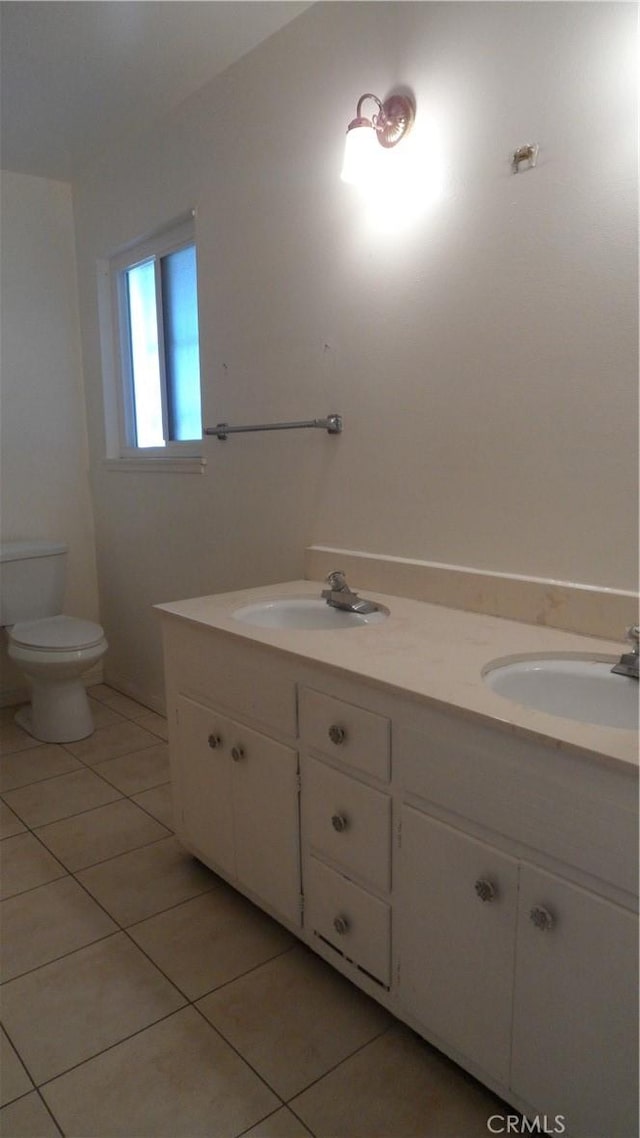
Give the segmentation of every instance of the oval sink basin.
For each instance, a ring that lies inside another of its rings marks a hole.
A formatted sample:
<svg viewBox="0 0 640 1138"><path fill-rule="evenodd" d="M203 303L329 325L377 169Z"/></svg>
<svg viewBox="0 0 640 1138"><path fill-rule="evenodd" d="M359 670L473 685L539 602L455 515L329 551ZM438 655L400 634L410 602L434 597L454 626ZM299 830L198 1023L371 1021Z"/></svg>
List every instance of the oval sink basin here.
<svg viewBox="0 0 640 1138"><path fill-rule="evenodd" d="M639 683L633 679L611 673L613 662L559 658L538 659L530 658L515 662L505 663L493 662L483 674L484 681L495 693L516 703L554 715L590 724L632 730L638 730L639 714Z"/></svg>
<svg viewBox="0 0 640 1138"><path fill-rule="evenodd" d="M328 605L324 600L309 598L289 598L255 603L236 610L233 614L234 618L243 623L259 627L276 629L329 630L350 628L379 623L385 620L388 613L385 609L368 614L361 614L340 610Z"/></svg>

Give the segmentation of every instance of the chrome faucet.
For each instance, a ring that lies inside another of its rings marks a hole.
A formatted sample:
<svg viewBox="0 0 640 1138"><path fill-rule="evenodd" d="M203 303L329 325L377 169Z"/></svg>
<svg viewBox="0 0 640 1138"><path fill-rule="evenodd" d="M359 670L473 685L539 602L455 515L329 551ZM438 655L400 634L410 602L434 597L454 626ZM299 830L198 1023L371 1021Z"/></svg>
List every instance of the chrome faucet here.
<svg viewBox="0 0 640 1138"><path fill-rule="evenodd" d="M620 658L619 662L611 669L612 673L621 675L638 680L640 679L639 665L640 659L640 626L630 626L626 631L626 638L630 641L633 646L631 652L623 653Z"/></svg>
<svg viewBox="0 0 640 1138"><path fill-rule="evenodd" d="M373 602L361 598L350 589L343 571L337 570L330 573L325 580L329 588L322 591L321 597L332 607L346 611L362 614L368 614L379 611L380 606Z"/></svg>

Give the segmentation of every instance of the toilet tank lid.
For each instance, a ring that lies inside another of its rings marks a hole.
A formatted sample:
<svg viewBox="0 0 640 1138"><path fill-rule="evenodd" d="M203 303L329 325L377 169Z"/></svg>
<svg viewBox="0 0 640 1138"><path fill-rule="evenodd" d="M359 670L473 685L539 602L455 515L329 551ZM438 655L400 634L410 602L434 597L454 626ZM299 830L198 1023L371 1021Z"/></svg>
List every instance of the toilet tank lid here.
<svg viewBox="0 0 640 1138"><path fill-rule="evenodd" d="M63 542L48 540L37 540L15 540L0 543L0 562L3 562L63 554L67 552L67 545Z"/></svg>

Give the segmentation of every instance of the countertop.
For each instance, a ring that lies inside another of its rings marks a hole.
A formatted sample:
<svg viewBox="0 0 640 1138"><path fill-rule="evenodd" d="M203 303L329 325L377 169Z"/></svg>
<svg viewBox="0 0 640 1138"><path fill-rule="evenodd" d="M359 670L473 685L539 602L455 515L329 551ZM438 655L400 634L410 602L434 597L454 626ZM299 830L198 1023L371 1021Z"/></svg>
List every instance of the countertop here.
<svg viewBox="0 0 640 1138"><path fill-rule="evenodd" d="M370 591L362 594L389 609L389 617L381 623L335 631L261 628L237 621L231 614L242 606L285 597L319 598L324 585L308 580L299 580L268 586L189 599L155 606L161 612L247 641L260 644L305 661L319 664L426 701L431 701L493 722L509 730L573 751L579 750L629 771L639 767L638 732L587 724L527 708L493 693L481 677L490 661L533 655L571 655L615 662L623 649L622 644Z"/></svg>

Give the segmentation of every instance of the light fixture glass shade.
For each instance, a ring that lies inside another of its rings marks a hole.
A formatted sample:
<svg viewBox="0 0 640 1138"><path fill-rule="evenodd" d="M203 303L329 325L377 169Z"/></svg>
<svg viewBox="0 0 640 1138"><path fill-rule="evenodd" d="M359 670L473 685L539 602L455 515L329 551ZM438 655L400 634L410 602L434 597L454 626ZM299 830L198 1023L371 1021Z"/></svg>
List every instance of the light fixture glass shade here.
<svg viewBox="0 0 640 1138"><path fill-rule="evenodd" d="M369 120L364 119L359 122L350 126L346 134L344 158L341 177L344 182L351 184L366 184L369 179L375 176L375 172L380 160L380 151L375 130Z"/></svg>

